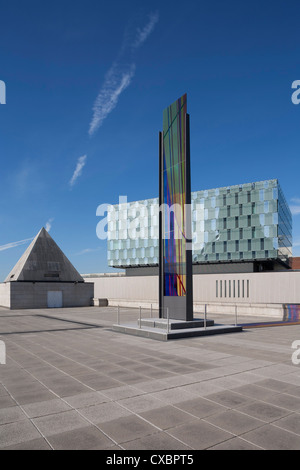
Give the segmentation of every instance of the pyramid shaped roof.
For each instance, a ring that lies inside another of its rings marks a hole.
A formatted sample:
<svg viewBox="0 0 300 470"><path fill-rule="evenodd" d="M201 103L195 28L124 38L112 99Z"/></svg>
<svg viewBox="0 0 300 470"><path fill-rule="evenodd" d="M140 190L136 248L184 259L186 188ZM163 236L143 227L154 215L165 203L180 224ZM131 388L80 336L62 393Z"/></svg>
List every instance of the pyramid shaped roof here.
<svg viewBox="0 0 300 470"><path fill-rule="evenodd" d="M5 280L5 282L25 281L40 282L84 282L84 280L55 242L46 230L42 228L14 267Z"/></svg>

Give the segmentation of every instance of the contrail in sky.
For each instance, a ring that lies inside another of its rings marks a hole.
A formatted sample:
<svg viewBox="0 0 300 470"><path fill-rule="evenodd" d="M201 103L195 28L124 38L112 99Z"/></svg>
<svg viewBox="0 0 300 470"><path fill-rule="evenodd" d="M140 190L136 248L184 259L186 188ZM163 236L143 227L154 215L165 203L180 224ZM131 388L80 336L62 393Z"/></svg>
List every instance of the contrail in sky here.
<svg viewBox="0 0 300 470"><path fill-rule="evenodd" d="M9 249L14 248L27 243L30 241L31 241L35 238L33 237L34 238L30 238L15 242L13 242L0 246L0 251L3 251Z"/></svg>
<svg viewBox="0 0 300 470"><path fill-rule="evenodd" d="M158 11L154 13L150 14L147 24L142 28L137 28L134 39L129 44L127 37L123 42L119 55L106 74L102 87L97 97L93 107L93 115L89 129L89 135L92 136L101 126L106 118L113 110L117 104L121 94L130 84L135 73L136 67L134 59L134 54L142 45L150 35L159 19Z"/></svg>
<svg viewBox="0 0 300 470"><path fill-rule="evenodd" d="M69 183L70 187L72 188L74 185L79 176L82 174L83 167L85 166L87 158L87 155L84 155L78 158L76 167L71 179Z"/></svg>

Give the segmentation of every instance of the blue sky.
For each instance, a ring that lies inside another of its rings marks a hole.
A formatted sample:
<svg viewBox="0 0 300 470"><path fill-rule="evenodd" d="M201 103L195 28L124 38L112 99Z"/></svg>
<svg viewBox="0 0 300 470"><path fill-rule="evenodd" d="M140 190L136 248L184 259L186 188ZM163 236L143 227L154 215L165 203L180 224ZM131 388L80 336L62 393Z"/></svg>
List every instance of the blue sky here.
<svg viewBox="0 0 300 470"><path fill-rule="evenodd" d="M0 1L1 22L0 37L0 79L6 83L6 105L0 105L1 200L0 206L0 280L3 280L41 227L46 225L55 240L81 273L107 271L106 243L96 237L96 208L103 203L117 203L120 195L127 195L129 201L158 196L158 133L162 128L162 110L183 94L188 93L188 111L191 117L191 147L192 191L268 179L278 178L287 199L293 210L294 255L300 255L300 219L299 154L300 106L292 103L292 81L300 80L299 29L300 4L298 0L275 1L174 1L100 0Z"/></svg>

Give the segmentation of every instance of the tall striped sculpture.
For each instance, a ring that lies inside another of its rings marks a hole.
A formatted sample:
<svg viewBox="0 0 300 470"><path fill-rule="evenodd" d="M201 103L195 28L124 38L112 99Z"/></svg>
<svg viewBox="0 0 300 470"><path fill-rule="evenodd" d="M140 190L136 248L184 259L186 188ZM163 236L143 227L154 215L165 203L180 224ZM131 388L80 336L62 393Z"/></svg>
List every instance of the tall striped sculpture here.
<svg viewBox="0 0 300 470"><path fill-rule="evenodd" d="M159 295L160 317L186 321L193 320L192 266L191 225L191 189L190 166L190 145L189 116L187 112L187 95L185 94L163 111L163 131L159 135L159 202L160 208L159 231Z"/></svg>

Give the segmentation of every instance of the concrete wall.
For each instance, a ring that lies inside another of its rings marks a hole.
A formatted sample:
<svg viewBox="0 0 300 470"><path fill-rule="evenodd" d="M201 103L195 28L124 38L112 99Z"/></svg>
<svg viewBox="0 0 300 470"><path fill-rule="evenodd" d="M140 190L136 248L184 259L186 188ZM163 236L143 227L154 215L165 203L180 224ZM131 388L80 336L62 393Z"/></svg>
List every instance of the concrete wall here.
<svg viewBox="0 0 300 470"><path fill-rule="evenodd" d="M4 284L5 283L0 283L0 306L7 307L5 308L10 308L10 283Z"/></svg>
<svg viewBox="0 0 300 470"><path fill-rule="evenodd" d="M94 295L94 285L92 282L78 283L70 283L38 282L34 283L28 282L11 282L13 283L0 284L0 305L13 309L23 309L48 308L47 301L48 291L63 291L63 307L73 307L90 306ZM10 303L6 300L10 297Z"/></svg>
<svg viewBox="0 0 300 470"><path fill-rule="evenodd" d="M300 304L300 271L285 271L283 272L243 273L221 274L205 274L193 276L194 312L203 311L204 304L209 304L208 311L219 313L232 313L234 306L238 305L239 313L255 315L277 316L282 318L283 310L283 304ZM152 302L154 309L158 304L158 276L132 276L128 277L108 277L94 278L88 279L95 283L95 298L108 298L110 305L135 306L149 307ZM222 298L220 294L220 281L222 281ZM238 280L240 284L240 296L238 296ZM216 290L216 281L218 281L218 298ZM244 297L241 293L244 282ZM233 284L235 283L235 297L233 291ZM229 280L231 292L229 297ZM225 295L225 280L226 282L226 298Z"/></svg>
<svg viewBox="0 0 300 470"><path fill-rule="evenodd" d="M94 298L106 298L110 301L121 299L131 301L131 300L140 301L158 301L158 276L130 276L128 277L125 276L121 277L110 277L90 278L89 281L93 282L95 286L94 293Z"/></svg>

